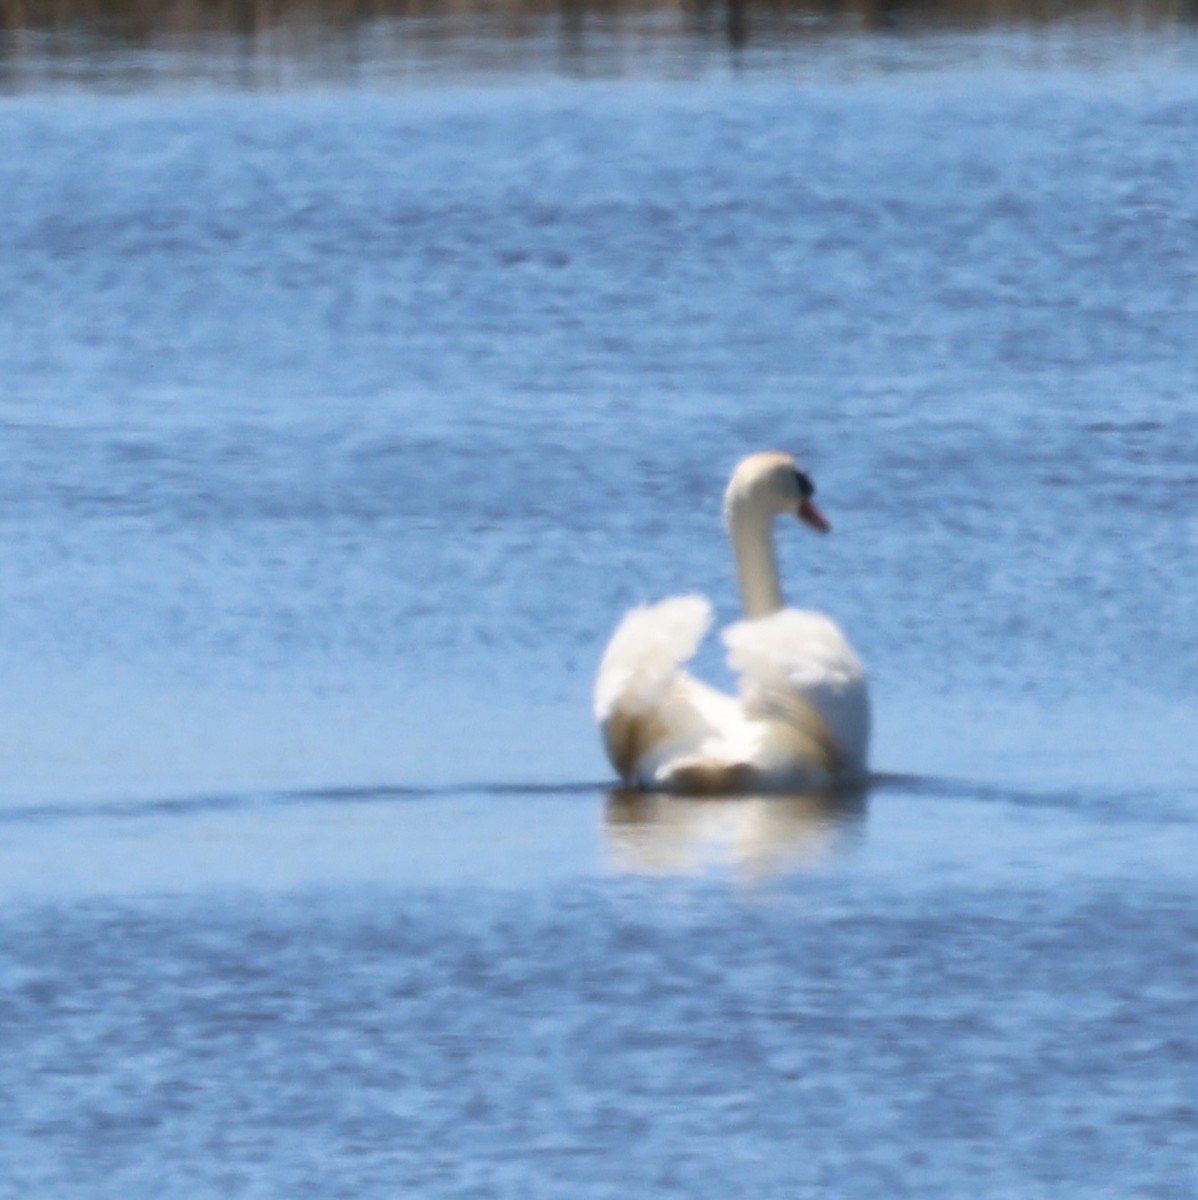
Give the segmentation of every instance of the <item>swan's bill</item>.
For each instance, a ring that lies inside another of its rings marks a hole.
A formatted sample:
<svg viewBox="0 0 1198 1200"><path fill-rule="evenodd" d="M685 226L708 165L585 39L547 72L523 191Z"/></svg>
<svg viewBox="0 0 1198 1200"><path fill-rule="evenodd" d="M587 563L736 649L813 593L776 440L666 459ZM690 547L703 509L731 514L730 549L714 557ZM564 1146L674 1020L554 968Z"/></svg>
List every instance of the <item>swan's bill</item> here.
<svg viewBox="0 0 1198 1200"><path fill-rule="evenodd" d="M813 528L823 533L829 532L832 524L810 498L804 498L799 502L798 515L800 519Z"/></svg>

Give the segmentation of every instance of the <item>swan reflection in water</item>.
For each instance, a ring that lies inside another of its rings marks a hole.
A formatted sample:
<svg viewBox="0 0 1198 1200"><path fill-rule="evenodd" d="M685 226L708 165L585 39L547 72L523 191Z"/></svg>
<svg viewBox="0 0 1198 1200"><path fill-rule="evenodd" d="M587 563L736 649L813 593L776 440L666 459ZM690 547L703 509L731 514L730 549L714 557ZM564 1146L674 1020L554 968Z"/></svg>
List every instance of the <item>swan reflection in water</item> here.
<svg viewBox="0 0 1198 1200"><path fill-rule="evenodd" d="M713 868L730 868L744 877L759 878L811 869L846 851L860 839L867 808L867 789L790 795L780 794L725 797L692 797L615 788L608 794L603 825L616 870L659 875L700 873Z"/></svg>

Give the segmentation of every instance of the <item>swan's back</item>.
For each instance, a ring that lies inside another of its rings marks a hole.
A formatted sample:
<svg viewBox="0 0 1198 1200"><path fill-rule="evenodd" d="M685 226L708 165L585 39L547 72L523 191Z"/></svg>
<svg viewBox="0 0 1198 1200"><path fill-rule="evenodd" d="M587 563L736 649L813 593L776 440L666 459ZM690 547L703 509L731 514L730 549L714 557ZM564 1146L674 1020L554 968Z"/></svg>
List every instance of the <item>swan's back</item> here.
<svg viewBox="0 0 1198 1200"><path fill-rule="evenodd" d="M616 629L601 663L595 689L595 712L610 761L626 783L643 788L713 794L821 786L834 779L863 773L869 734L869 711L864 670L838 626L823 614L790 610L731 626L724 634L730 664L740 675L740 695L725 695L697 680L684 669L711 623L711 606L700 597L677 597L630 611Z"/></svg>
<svg viewBox="0 0 1198 1200"><path fill-rule="evenodd" d="M769 616L736 623L723 632L730 666L739 674L742 703L748 716L775 721L801 730L807 735L821 725L830 771L837 776L857 776L866 772L871 723L867 678L862 663L837 623L821 612L785 609Z"/></svg>

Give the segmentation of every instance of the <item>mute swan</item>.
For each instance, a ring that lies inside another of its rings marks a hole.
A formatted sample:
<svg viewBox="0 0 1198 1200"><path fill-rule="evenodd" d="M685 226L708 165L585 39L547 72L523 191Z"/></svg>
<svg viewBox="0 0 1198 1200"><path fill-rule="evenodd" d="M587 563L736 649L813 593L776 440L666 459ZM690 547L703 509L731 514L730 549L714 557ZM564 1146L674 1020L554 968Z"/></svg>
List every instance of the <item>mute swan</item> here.
<svg viewBox="0 0 1198 1200"><path fill-rule="evenodd" d="M609 759L626 785L643 790L698 794L719 794L801 790L864 777L871 721L867 685L861 662L837 624L823 613L784 608L773 543L773 521L780 514L793 514L818 531L827 532L831 525L813 501L814 484L790 454L765 451L743 459L735 469L725 494L724 513L735 556L745 618L722 633L730 665L739 677L739 696L727 695L697 680L681 666L691 658L712 622L712 606L701 596L680 596L630 610L615 630L600 664L594 694L595 713Z"/></svg>

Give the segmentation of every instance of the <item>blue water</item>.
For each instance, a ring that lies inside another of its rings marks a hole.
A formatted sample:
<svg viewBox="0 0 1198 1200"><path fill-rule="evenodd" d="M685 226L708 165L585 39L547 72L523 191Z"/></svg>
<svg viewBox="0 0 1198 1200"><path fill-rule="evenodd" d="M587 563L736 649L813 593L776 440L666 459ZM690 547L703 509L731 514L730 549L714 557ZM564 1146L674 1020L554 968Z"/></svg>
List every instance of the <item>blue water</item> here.
<svg viewBox="0 0 1198 1200"><path fill-rule="evenodd" d="M220 49L164 74L161 55L25 63L0 99L0 614L0 1197L502 1196L1193 1197L1198 1141L1198 1039L1195 1035L1198 826L1198 79L1190 34L1139 42L1085 31L846 39L697 59L657 54L620 70L437 72L310 72L290 91L233 86ZM739 454L766 446L799 452L836 527L827 540L781 531L787 595L840 619L872 672L878 779L865 796L700 802L616 793L589 719L589 685L606 636L630 603L696 589L731 620L737 599L718 509L726 474Z"/></svg>

